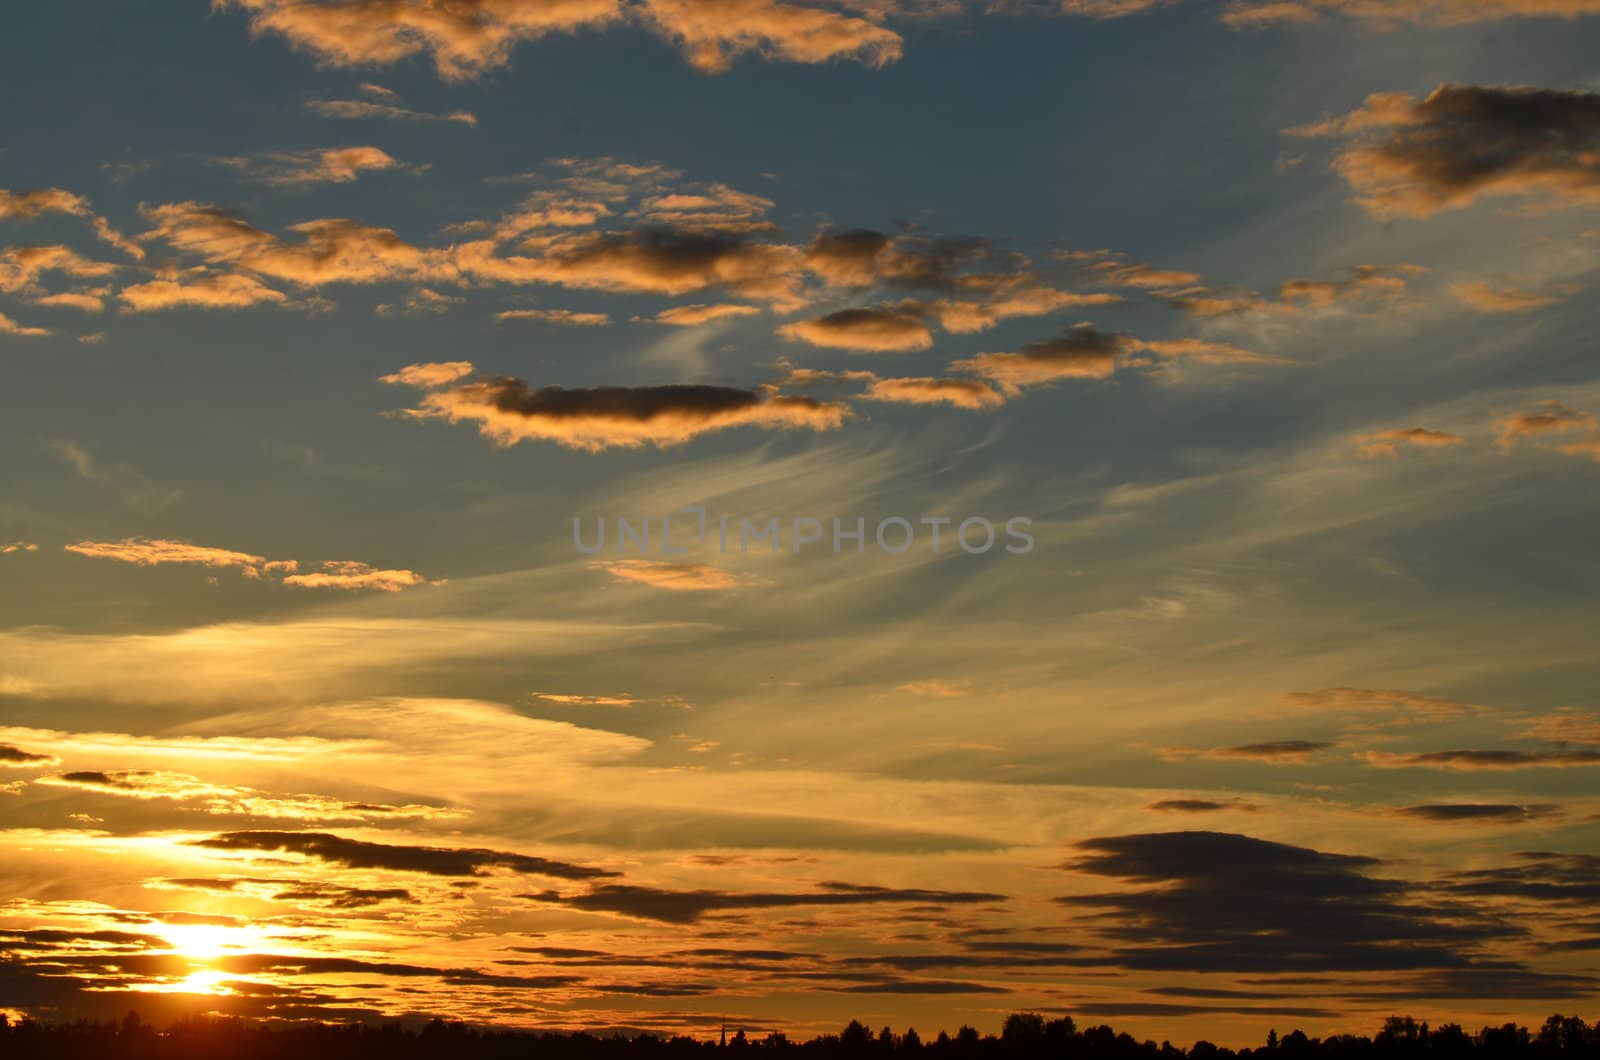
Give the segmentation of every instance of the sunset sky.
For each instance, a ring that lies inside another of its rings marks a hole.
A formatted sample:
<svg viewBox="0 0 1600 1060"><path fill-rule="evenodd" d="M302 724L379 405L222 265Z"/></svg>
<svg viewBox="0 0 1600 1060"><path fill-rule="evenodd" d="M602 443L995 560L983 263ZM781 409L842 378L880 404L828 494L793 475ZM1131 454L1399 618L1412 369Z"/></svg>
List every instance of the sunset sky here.
<svg viewBox="0 0 1600 1060"><path fill-rule="evenodd" d="M1394 1011L1476 1028L1600 1003L1600 350L1600 0L239 0L12 0L0 46L0 692L0 1011L49 1019L214 1012L287 1019L455 1018L523 1027L811 1034L856 1019L934 1034L1027 1008L1177 1041L1251 1045L1276 1030L1369 1031ZM981 517L997 528L994 548L966 551L955 527ZM778 518L780 547L737 545L737 527ZM618 549L616 519L652 523L650 548ZM794 548L796 521L817 520L823 541ZM833 551L833 519L867 537Z"/></svg>

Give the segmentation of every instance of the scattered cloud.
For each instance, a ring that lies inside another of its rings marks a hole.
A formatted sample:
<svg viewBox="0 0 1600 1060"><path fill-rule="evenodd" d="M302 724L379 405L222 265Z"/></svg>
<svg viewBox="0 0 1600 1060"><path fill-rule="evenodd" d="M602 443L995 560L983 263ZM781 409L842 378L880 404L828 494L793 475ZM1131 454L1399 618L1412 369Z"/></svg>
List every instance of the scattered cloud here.
<svg viewBox="0 0 1600 1060"><path fill-rule="evenodd" d="M606 326L611 322L608 314L596 312L582 312L566 309L516 309L496 313L496 319L502 321L535 321L567 326L584 327Z"/></svg>
<svg viewBox="0 0 1600 1060"><path fill-rule="evenodd" d="M1360 752L1358 757L1371 765L1383 768L1427 768L1464 771L1489 771L1600 766L1600 749L1577 749L1544 751L1490 750L1469 749L1413 753L1398 753L1378 751Z"/></svg>
<svg viewBox="0 0 1600 1060"><path fill-rule="evenodd" d="M1542 401L1537 410L1510 415L1497 421L1497 443L1503 450L1511 450L1524 440L1530 438L1539 438L1576 432L1589 433L1600 431L1600 422L1589 412L1568 406L1557 400Z"/></svg>
<svg viewBox="0 0 1600 1060"><path fill-rule="evenodd" d="M591 569L607 571L615 581L644 585L676 591L713 591L737 588L742 582L736 574L714 566L702 564L644 560L615 560L590 564Z"/></svg>
<svg viewBox="0 0 1600 1060"><path fill-rule="evenodd" d="M1342 137L1352 141L1337 154L1334 166L1354 191L1357 201L1377 218L1427 217L1444 210L1463 208L1483 198L1511 198L1534 210L1600 202L1600 94L1571 90L1443 84L1421 100L1399 93L1373 94L1359 111L1288 131L1293 135Z"/></svg>
<svg viewBox="0 0 1600 1060"><path fill-rule="evenodd" d="M633 5L618 0L545 0L539 3L503 3L462 7L443 0L418 0L401 6L382 0L343 0L339 3L298 0L212 0L215 9L243 9L255 34L273 34L330 65L345 67L389 65L418 54L429 58L442 78L458 82L506 65L517 45L556 33L599 28L627 21L642 24L677 46L694 68L710 74L726 70L736 58L747 54L807 64L849 59L880 67L901 57L900 35L873 21L816 5L765 0L645 0Z"/></svg>
<svg viewBox="0 0 1600 1060"><path fill-rule="evenodd" d="M255 830L228 832L191 842L193 846L214 851L245 852L286 852L358 869L382 869L451 877L487 876L494 869L571 880L589 880L619 875L609 870L540 857L485 849L386 844L352 839L328 833Z"/></svg>
<svg viewBox="0 0 1600 1060"><path fill-rule="evenodd" d="M477 126L477 117L468 111L458 110L445 113L436 113L421 111L407 107L397 93L376 84L366 83L359 87L366 99L319 99L307 101L304 108L324 118L348 120L386 120L406 122L441 122Z"/></svg>
<svg viewBox="0 0 1600 1060"><path fill-rule="evenodd" d="M225 158L218 160L253 181L278 186L300 186L325 183L352 183L366 172L377 172L408 167L381 149L369 144L298 152L281 152L257 156Z"/></svg>
<svg viewBox="0 0 1600 1060"><path fill-rule="evenodd" d="M759 315L762 311L759 307L733 304L695 304L675 307L660 312L653 318L653 322L672 326L691 327L723 320Z"/></svg>
<svg viewBox="0 0 1600 1060"><path fill-rule="evenodd" d="M1452 285L1449 289L1450 295L1467 307L1482 313L1520 313L1533 311L1556 304L1576 293L1576 289L1564 289L1559 293L1544 294L1512 286L1494 286L1486 282L1468 282Z"/></svg>
<svg viewBox="0 0 1600 1060"><path fill-rule="evenodd" d="M481 435L506 448L527 440L542 440L593 453L609 448L665 447L682 444L704 434L740 426L780 429L831 430L843 425L845 407L798 396L773 395L765 391L703 385L567 389L556 386L535 389L519 378L499 377L454 382L428 390L415 407L394 414L411 419L475 423Z"/></svg>
<svg viewBox="0 0 1600 1060"><path fill-rule="evenodd" d="M786 339L826 348L842 349L857 352L900 352L929 349L933 343L932 333L919 315L892 307L845 309L811 320L797 322L780 327L777 332Z"/></svg>
<svg viewBox="0 0 1600 1060"><path fill-rule="evenodd" d="M1466 439L1456 434L1419 427L1390 429L1358 435L1354 441L1357 456L1367 461L1382 458L1394 459L1398 458L1401 448L1431 450L1455 447L1465 444Z"/></svg>
<svg viewBox="0 0 1600 1060"><path fill-rule="evenodd" d="M348 591L377 591L394 593L420 585L442 586L444 581L432 581L415 571L400 569L379 569L358 561L328 561L320 564L317 570L311 572L290 574L283 578L284 585L302 588L324 588Z"/></svg>

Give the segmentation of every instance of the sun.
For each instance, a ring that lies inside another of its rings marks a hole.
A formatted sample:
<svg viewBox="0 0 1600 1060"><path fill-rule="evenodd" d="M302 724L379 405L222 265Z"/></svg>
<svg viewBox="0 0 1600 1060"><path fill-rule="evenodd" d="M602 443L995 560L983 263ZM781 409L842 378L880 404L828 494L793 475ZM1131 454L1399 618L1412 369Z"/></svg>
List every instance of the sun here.
<svg viewBox="0 0 1600 1060"><path fill-rule="evenodd" d="M154 931L170 944L173 951L195 962L211 962L231 952L239 952L259 943L263 934L257 929L246 926L233 926L210 924L160 924Z"/></svg>

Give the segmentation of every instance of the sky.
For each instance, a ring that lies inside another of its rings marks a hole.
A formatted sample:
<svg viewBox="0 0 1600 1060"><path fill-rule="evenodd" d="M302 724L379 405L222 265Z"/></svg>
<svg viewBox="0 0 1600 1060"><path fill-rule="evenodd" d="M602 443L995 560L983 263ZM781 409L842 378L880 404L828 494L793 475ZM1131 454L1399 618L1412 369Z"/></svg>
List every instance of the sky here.
<svg viewBox="0 0 1600 1060"><path fill-rule="evenodd" d="M1181 1042L1258 1043L1269 1030L1370 1031L1394 1011L1471 1028L1591 1009L1600 995L1600 663L1594 530L1599 513L1600 1L1584 0L364 0L16 0L0 48L0 495L0 1011L49 1019L218 1012L270 1019L459 1019L517 1027L810 1034L857 1020L930 1034L1028 1009Z"/></svg>

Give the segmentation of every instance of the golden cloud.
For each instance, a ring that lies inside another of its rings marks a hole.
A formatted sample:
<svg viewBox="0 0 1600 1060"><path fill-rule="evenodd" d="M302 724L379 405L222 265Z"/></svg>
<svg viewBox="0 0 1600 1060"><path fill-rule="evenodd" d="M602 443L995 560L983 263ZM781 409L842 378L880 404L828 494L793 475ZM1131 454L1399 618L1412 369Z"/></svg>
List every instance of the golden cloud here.
<svg viewBox="0 0 1600 1060"><path fill-rule="evenodd" d="M1427 217L1440 211L1467 207L1481 198L1518 198L1533 208L1552 208L1600 202L1600 94L1570 90L1443 84L1421 100L1393 93L1370 95L1362 109L1346 116L1288 131L1297 135L1353 137L1355 141L1341 151L1334 164L1366 209L1378 218Z"/></svg>
<svg viewBox="0 0 1600 1060"><path fill-rule="evenodd" d="M568 448L596 452L609 448L667 447L682 444L703 434L743 426L777 429L831 430L841 426L847 412L843 406L795 396L773 396L765 391L701 385L567 389L555 386L534 389L521 379L501 377L459 383L425 393L416 408L402 410L398 415L414 418L476 423L480 434L503 447L530 440L548 440Z"/></svg>
<svg viewBox="0 0 1600 1060"><path fill-rule="evenodd" d="M741 579L733 573L711 565L644 560L617 560L592 563L590 569L607 571L615 581L649 586L675 591L716 591L737 588Z"/></svg>

